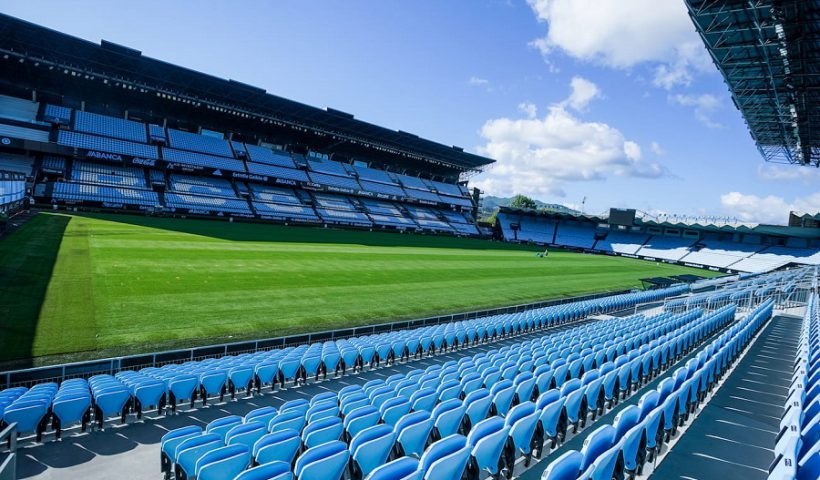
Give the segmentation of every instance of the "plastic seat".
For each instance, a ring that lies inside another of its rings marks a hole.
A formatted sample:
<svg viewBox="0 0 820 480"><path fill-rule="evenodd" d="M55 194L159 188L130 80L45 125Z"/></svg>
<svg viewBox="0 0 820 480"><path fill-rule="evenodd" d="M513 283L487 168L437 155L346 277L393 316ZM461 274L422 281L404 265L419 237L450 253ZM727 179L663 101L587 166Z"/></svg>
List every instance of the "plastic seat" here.
<svg viewBox="0 0 820 480"><path fill-rule="evenodd" d="M541 480L574 480L580 475L580 469L583 459L582 454L574 450L570 450L557 458L550 464L541 476Z"/></svg>
<svg viewBox="0 0 820 480"><path fill-rule="evenodd" d="M467 444L466 438L461 435L455 434L440 440L432 444L424 453L419 461L419 465L418 469L422 480L449 480L458 479L462 476L470 456L470 450Z"/></svg>
<svg viewBox="0 0 820 480"><path fill-rule="evenodd" d="M332 441L321 445L309 448L298 457L294 466L294 474L298 480L340 480L345 470L350 455L346 445L342 442L338 441Z"/></svg>
<svg viewBox="0 0 820 480"><path fill-rule="evenodd" d="M270 421L278 412L277 408L271 407L263 407L252 410L245 415L244 420L246 423L253 422L260 422L267 426Z"/></svg>
<svg viewBox="0 0 820 480"><path fill-rule="evenodd" d="M344 418L344 429L351 438L358 434L362 430L377 424L380 419L379 410L372 406L363 406L352 411Z"/></svg>
<svg viewBox="0 0 820 480"><path fill-rule="evenodd" d="M175 456L176 459L175 474L176 479L184 480L195 476L196 463L202 456L211 451L225 446L220 436L215 434L205 434L198 436L194 436L183 441L176 447Z"/></svg>
<svg viewBox="0 0 820 480"><path fill-rule="evenodd" d="M342 420L337 417L327 417L319 420L311 424L307 425L302 433L302 439L304 444L307 448L311 448L320 445L333 441L339 440L344 430L344 426Z"/></svg>
<svg viewBox="0 0 820 480"><path fill-rule="evenodd" d="M585 439L580 453L584 456L580 469L584 471L604 452L608 450L612 447L615 440L615 428L611 425L602 425L596 429Z"/></svg>
<svg viewBox="0 0 820 480"><path fill-rule="evenodd" d="M247 468L250 463L251 457L249 449L244 445L230 445L210 451L198 459L196 464L195 471L197 480L216 480L231 479L235 477Z"/></svg>
<svg viewBox="0 0 820 480"><path fill-rule="evenodd" d="M401 397L395 397L384 402L379 409L380 415L385 424L395 425L401 417L409 413L411 408L411 405L408 399Z"/></svg>
<svg viewBox="0 0 820 480"><path fill-rule="evenodd" d="M492 398L488 390L484 388L480 388L467 394L464 399L463 403L465 406L465 414L471 426L474 425L483 420L486 419L492 404Z"/></svg>
<svg viewBox="0 0 820 480"><path fill-rule="evenodd" d="M291 429L300 432L302 431L306 422L305 419L305 414L297 409L289 411L281 411L270 420L267 426L269 432L275 432L280 430Z"/></svg>
<svg viewBox="0 0 820 480"><path fill-rule="evenodd" d="M538 422L538 413L533 402L527 401L512 408L505 420L506 426L510 427L509 436L515 449L514 459L520 454L526 455L526 460L525 465L528 465L532 452L533 442L533 438Z"/></svg>
<svg viewBox="0 0 820 480"><path fill-rule="evenodd" d="M377 467L386 461L392 450L397 436L390 425L382 424L370 427L365 429L360 432L351 440L349 448L351 453L352 467L352 478L355 480L367 475Z"/></svg>
<svg viewBox="0 0 820 480"><path fill-rule="evenodd" d="M257 463L262 464L279 461L291 464L301 446L301 440L298 432L292 429L283 429L263 436L253 445L252 454Z"/></svg>
<svg viewBox="0 0 820 480"><path fill-rule="evenodd" d="M419 461L410 457L401 457L397 459L380 466L374 470L366 478L366 480L416 480Z"/></svg>
<svg viewBox="0 0 820 480"><path fill-rule="evenodd" d="M445 438L458 432L465 412L465 408L462 401L452 399L443 402L436 406L432 412L432 416L434 420L435 433L438 438Z"/></svg>
<svg viewBox="0 0 820 480"><path fill-rule="evenodd" d="M172 430L161 437L160 445L161 461L161 470L167 479L169 477L173 466L176 462L175 452L178 445L189 438L201 436L203 433L201 428L197 426L189 426Z"/></svg>
<svg viewBox="0 0 820 480"><path fill-rule="evenodd" d="M293 475L291 471L290 463L279 461L274 461L263 464L245 471L236 476L233 480L293 480Z"/></svg>
<svg viewBox="0 0 820 480"><path fill-rule="evenodd" d="M469 468L476 470L475 479L480 471L485 471L493 475L498 475L502 464L501 455L504 449L510 429L501 417L491 417L475 424L467 437L467 442L471 450L471 459Z"/></svg>
<svg viewBox="0 0 820 480"><path fill-rule="evenodd" d="M227 446L234 445L243 445L250 451L255 443L267 433L266 425L261 422L252 422L235 426L228 431L225 436L225 443Z"/></svg>
<svg viewBox="0 0 820 480"><path fill-rule="evenodd" d="M210 433L219 435L223 442L228 431L234 427L243 423L242 417L235 415L223 417L212 421L208 423L205 429L205 433Z"/></svg>
<svg viewBox="0 0 820 480"><path fill-rule="evenodd" d="M411 413L401 418L397 423L393 430L397 433L397 441L405 455L419 457L423 453L433 428L433 420L427 411L420 411Z"/></svg>

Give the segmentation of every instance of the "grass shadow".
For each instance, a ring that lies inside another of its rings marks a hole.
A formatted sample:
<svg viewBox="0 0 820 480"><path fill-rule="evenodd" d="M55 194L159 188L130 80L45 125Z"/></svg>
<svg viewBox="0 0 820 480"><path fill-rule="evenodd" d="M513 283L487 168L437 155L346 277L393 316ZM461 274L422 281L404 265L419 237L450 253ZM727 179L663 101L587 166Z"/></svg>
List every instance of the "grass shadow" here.
<svg viewBox="0 0 820 480"><path fill-rule="evenodd" d="M121 214L89 213L71 213L74 215L127 224L233 241L329 244L349 244L386 247L455 248L481 250L499 250L540 251L541 247L493 241L481 239L453 237L444 235L427 235L389 231L371 231L296 225L284 225L239 221L233 222L196 218L185 219Z"/></svg>
<svg viewBox="0 0 820 480"><path fill-rule="evenodd" d="M15 367L24 368L31 366L34 340L40 312L54 268L63 236L71 217L40 212L19 229L0 240L0 360L21 360L15 363Z"/></svg>

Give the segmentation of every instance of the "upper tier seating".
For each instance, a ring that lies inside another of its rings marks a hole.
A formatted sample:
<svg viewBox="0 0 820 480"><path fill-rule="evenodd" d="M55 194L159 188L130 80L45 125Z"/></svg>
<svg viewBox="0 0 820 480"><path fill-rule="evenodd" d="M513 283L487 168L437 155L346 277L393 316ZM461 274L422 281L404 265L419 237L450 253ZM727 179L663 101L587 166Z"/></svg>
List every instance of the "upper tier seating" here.
<svg viewBox="0 0 820 480"><path fill-rule="evenodd" d="M399 197L405 197L406 195L404 190L395 185L381 183L364 180L360 176L359 182L362 190L368 191L380 194L389 195Z"/></svg>
<svg viewBox="0 0 820 480"><path fill-rule="evenodd" d="M559 223L557 227L557 232L554 243L558 245L580 248L591 249L595 241L594 235L595 233L595 225L591 224L581 224Z"/></svg>
<svg viewBox="0 0 820 480"><path fill-rule="evenodd" d="M146 189L148 188L143 170L139 168L102 165L79 161L75 161L73 165L72 174L72 180L76 182L92 184L110 185Z"/></svg>
<svg viewBox="0 0 820 480"><path fill-rule="evenodd" d="M276 165L289 168L296 168L295 164L290 156L287 152L275 151L265 147L249 144L245 144L245 149L247 150L250 161L271 165Z"/></svg>
<svg viewBox="0 0 820 480"><path fill-rule="evenodd" d="M158 151L156 146L137 143L111 138L63 130L59 130L57 143L65 146L111 153L151 159L159 159Z"/></svg>
<svg viewBox="0 0 820 480"><path fill-rule="evenodd" d="M22 122L35 123L39 123L36 119L39 107L39 103L27 99L23 99L4 95L0 95L0 117Z"/></svg>
<svg viewBox="0 0 820 480"><path fill-rule="evenodd" d="M65 107L51 104L47 104L44 110L43 117L44 121L66 125L70 123L71 119L72 109Z"/></svg>
<svg viewBox="0 0 820 480"><path fill-rule="evenodd" d="M321 173L346 177L350 176L348 172L341 163L328 160L324 160L308 159L308 164L311 171Z"/></svg>
<svg viewBox="0 0 820 480"><path fill-rule="evenodd" d="M397 185L394 179L385 171L372 168L357 166L353 165L352 168L357 174L360 180L364 180L392 185Z"/></svg>
<svg viewBox="0 0 820 480"><path fill-rule="evenodd" d="M639 255L671 260L679 260L689 252L689 247L697 241L695 239L687 238L675 237L660 235L653 235L645 245L638 250L637 254Z"/></svg>
<svg viewBox="0 0 820 480"><path fill-rule="evenodd" d="M611 251L624 254L635 254L638 250L648 239L649 235L641 233L634 233L615 230L610 230L605 238L597 241L595 245L595 250L607 251Z"/></svg>
<svg viewBox="0 0 820 480"><path fill-rule="evenodd" d="M245 172L246 170L242 161L232 158L221 157L207 154L169 148L162 149L164 159L169 162L180 163L217 169L227 170L239 172Z"/></svg>
<svg viewBox="0 0 820 480"><path fill-rule="evenodd" d="M262 164L248 161L247 164L249 173L253 174L269 176L297 181L306 182L309 180L306 173L302 170L293 169L274 165Z"/></svg>
<svg viewBox="0 0 820 480"><path fill-rule="evenodd" d="M124 119L81 111L75 111L73 128L77 131L126 140L144 143L147 141L146 130L145 124Z"/></svg>
<svg viewBox="0 0 820 480"><path fill-rule="evenodd" d="M168 140L167 134L165 130L162 126L154 124L149 124L149 141L155 142L163 144L167 144Z"/></svg>
<svg viewBox="0 0 820 480"><path fill-rule="evenodd" d="M220 138L172 129L168 128L168 136L169 146L174 148L233 158L233 153L230 146L226 140Z"/></svg>
<svg viewBox="0 0 820 480"><path fill-rule="evenodd" d="M353 177L345 176L340 176L314 172L308 172L308 176L312 182L324 185L337 187L354 190L362 190L362 188Z"/></svg>

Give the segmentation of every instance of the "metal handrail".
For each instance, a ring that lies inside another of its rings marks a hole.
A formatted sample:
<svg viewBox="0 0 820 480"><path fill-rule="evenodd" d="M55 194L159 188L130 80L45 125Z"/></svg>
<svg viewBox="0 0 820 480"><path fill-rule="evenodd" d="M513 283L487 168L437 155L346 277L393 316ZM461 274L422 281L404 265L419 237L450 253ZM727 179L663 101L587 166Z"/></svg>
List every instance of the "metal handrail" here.
<svg viewBox="0 0 820 480"><path fill-rule="evenodd" d="M12 423L0 432L0 445L8 445L8 455L0 464L0 480L16 480L17 446L17 423ZM0 447L0 451L2 451L2 447Z"/></svg>

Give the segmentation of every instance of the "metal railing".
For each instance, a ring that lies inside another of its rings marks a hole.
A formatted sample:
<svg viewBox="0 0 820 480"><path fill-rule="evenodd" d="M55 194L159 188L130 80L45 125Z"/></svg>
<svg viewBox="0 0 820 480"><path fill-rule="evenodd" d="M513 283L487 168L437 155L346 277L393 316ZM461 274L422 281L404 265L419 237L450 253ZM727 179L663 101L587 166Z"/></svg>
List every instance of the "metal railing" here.
<svg viewBox="0 0 820 480"><path fill-rule="evenodd" d="M3 460L0 464L0 480L16 480L17 446L17 424L13 423L5 428L0 434L0 456ZM2 446L8 446L7 453Z"/></svg>
<svg viewBox="0 0 820 480"><path fill-rule="evenodd" d="M0 372L0 388L7 388L15 386L30 386L34 384L51 381L58 382L72 378L86 378L99 374L114 374L123 370L136 370L148 367L157 367L168 364L185 362L282 348L304 344L309 344L400 330L412 329L500 314L516 313L532 309L558 305L628 293L631 290L620 290L532 303L403 321L287 336L236 342L118 357Z"/></svg>

